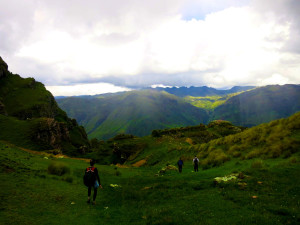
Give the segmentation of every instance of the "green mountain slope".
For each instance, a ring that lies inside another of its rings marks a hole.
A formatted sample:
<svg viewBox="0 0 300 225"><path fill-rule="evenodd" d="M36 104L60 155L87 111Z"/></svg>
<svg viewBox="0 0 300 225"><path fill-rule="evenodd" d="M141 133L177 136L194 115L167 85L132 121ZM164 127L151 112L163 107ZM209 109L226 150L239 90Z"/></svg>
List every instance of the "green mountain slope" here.
<svg viewBox="0 0 300 225"><path fill-rule="evenodd" d="M299 112L285 119L276 120L247 129L240 133L213 140L211 142L192 146L188 151L195 152L201 159L201 165L205 168L212 166L217 166L233 158L237 158L243 160L247 160L255 158L269 159L276 158L289 158L294 154L299 153L300 147L300 112Z"/></svg>
<svg viewBox="0 0 300 225"><path fill-rule="evenodd" d="M100 162L109 164L114 163L124 163L130 165L148 165L146 166L173 164L174 166L179 158L190 161L196 154L199 158L201 167L205 169L222 165L227 162L241 160L241 161L260 158L262 159L287 158L299 154L300 144L300 112L299 112L285 119L276 120L250 128L237 127L226 121L214 121L206 125L202 125L188 127L159 130L154 130L151 136L146 136L141 138L130 135L119 135L107 141L98 142L95 139L93 145L94 151L89 156L95 158Z"/></svg>
<svg viewBox="0 0 300 225"><path fill-rule="evenodd" d="M203 108L204 109L210 113L214 111L215 108L223 104L230 98L234 96L243 93L241 92L238 92L234 93L226 95L204 96L206 97L188 96L184 97L184 100L195 106L199 108Z"/></svg>
<svg viewBox="0 0 300 225"><path fill-rule="evenodd" d="M218 107L214 109L213 115L211 119L220 119L227 120L231 122L236 125L245 126L254 126L259 124L264 123L277 119L287 117L300 110L300 85L270 85L263 87L254 89L229 98L226 102Z"/></svg>
<svg viewBox="0 0 300 225"><path fill-rule="evenodd" d="M78 126L77 122L68 118L65 112L60 109L51 93L47 91L42 83L36 81L32 78L23 78L8 71L8 65L0 58L0 129L1 127L0 139L8 141L22 147L29 148L36 150L56 149L60 149L69 154L76 154L81 152L90 145L83 127Z"/></svg>
<svg viewBox="0 0 300 225"><path fill-rule="evenodd" d="M128 133L139 136L149 135L153 129L159 129L177 127L205 123L209 120L206 112L185 102L179 98L166 92L160 92L152 90L143 90L128 92L120 95L97 98L81 98L77 97L58 99L58 104L67 112L69 116L76 118L78 122L86 128L89 137L94 138L107 139L112 137L119 133Z"/></svg>

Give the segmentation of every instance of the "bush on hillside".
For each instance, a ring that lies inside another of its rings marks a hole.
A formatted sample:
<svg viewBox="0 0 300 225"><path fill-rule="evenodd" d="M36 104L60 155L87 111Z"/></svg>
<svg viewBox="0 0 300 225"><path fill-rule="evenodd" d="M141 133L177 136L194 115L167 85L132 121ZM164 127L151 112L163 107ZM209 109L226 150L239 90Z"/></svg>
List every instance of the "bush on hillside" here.
<svg viewBox="0 0 300 225"><path fill-rule="evenodd" d="M257 160L256 160L251 164L251 168L256 169L260 169L264 167L265 166L263 161L259 159Z"/></svg>
<svg viewBox="0 0 300 225"><path fill-rule="evenodd" d="M63 180L67 182L72 183L73 181L73 177L72 176L68 176L63 179Z"/></svg>
<svg viewBox="0 0 300 225"><path fill-rule="evenodd" d="M62 175L70 173L70 168L65 164L61 162L56 162L54 161L50 163L48 167L48 173L53 175L62 176Z"/></svg>
<svg viewBox="0 0 300 225"><path fill-rule="evenodd" d="M220 166L221 165L225 162L230 160L230 157L224 153L221 149L218 149L214 151L211 151L205 159L200 162L200 164L203 168Z"/></svg>
<svg viewBox="0 0 300 225"><path fill-rule="evenodd" d="M255 149L246 154L245 158L248 159L256 158L262 155L262 153L261 149Z"/></svg>
<svg viewBox="0 0 300 225"><path fill-rule="evenodd" d="M123 134L119 134L114 137L111 139L109 140L113 141L127 139L132 139L136 136L130 134L126 134L122 133Z"/></svg>

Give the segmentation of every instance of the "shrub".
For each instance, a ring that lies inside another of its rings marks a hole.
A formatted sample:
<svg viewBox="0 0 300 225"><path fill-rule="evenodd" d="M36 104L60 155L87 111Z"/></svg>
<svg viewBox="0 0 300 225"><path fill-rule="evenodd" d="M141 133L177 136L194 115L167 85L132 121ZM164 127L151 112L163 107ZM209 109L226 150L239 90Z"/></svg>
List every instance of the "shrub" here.
<svg viewBox="0 0 300 225"><path fill-rule="evenodd" d="M258 169L259 169L263 168L264 164L265 163L261 160L257 160L255 161L251 164L251 168Z"/></svg>
<svg viewBox="0 0 300 225"><path fill-rule="evenodd" d="M161 132L158 130L153 130L152 133L152 137L161 137Z"/></svg>
<svg viewBox="0 0 300 225"><path fill-rule="evenodd" d="M218 138L220 139L216 139L215 142L216 145L223 145L224 143L224 138Z"/></svg>
<svg viewBox="0 0 300 225"><path fill-rule="evenodd" d="M115 174L117 176L121 176L121 172L120 171L116 171Z"/></svg>
<svg viewBox="0 0 300 225"><path fill-rule="evenodd" d="M241 152L236 151L232 153L232 156L236 158L241 156Z"/></svg>
<svg viewBox="0 0 300 225"><path fill-rule="evenodd" d="M71 183L73 182L73 177L72 176L68 176L64 178L65 181Z"/></svg>
<svg viewBox="0 0 300 225"><path fill-rule="evenodd" d="M285 151L283 154L283 158L285 159L291 157L292 154L291 151Z"/></svg>
<svg viewBox="0 0 300 225"><path fill-rule="evenodd" d="M240 135L228 135L230 136L226 136L224 139L224 143L229 144L227 145L231 145L234 144L239 143L241 142L241 138Z"/></svg>
<svg viewBox="0 0 300 225"><path fill-rule="evenodd" d="M289 160L289 161L291 164L296 163L299 161L296 157L291 157Z"/></svg>
<svg viewBox="0 0 300 225"><path fill-rule="evenodd" d="M262 153L260 149L255 149L253 150L246 155L245 157L246 159L250 159L259 157Z"/></svg>
<svg viewBox="0 0 300 225"><path fill-rule="evenodd" d="M281 156L282 150L282 145L280 143L276 143L278 144L273 144L275 145L271 146L268 156L269 154L269 157L273 158L277 158Z"/></svg>
<svg viewBox="0 0 300 225"><path fill-rule="evenodd" d="M228 151L229 154L233 154L235 152L239 152L241 150L239 146L238 145L234 145L230 147Z"/></svg>
<svg viewBox="0 0 300 225"><path fill-rule="evenodd" d="M51 174L61 176L65 174L70 173L70 169L67 165L63 164L65 163L57 162L54 161L50 163L48 167L48 173Z"/></svg>
<svg viewBox="0 0 300 225"><path fill-rule="evenodd" d="M221 149L217 149L217 150L210 153L208 155L206 159L202 160L201 165L203 169L208 167L211 166L216 167L214 166L219 166L225 162L230 160L230 157L225 154Z"/></svg>
<svg viewBox="0 0 300 225"><path fill-rule="evenodd" d="M133 139L134 137L134 135L121 133L122 134L117 134L116 136L111 139L112 140L116 140L129 139Z"/></svg>

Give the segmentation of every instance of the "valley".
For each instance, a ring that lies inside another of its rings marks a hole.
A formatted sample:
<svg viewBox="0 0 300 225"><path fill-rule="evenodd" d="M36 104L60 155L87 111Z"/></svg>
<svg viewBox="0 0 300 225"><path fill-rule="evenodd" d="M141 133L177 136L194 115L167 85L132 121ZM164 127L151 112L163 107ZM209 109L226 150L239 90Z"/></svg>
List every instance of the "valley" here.
<svg viewBox="0 0 300 225"><path fill-rule="evenodd" d="M177 88L159 88L133 91L110 95L81 96L62 98L57 99L58 105L67 112L69 116L76 119L80 125L85 127L89 138L96 138L102 140L106 140L122 133L135 135L140 137L150 135L152 130L196 125L202 123L207 124L212 121L217 120L226 120L237 126L251 127L277 119L288 117L300 110L300 85L270 85L261 87L237 87L227 90L219 90L212 88L203 87Z"/></svg>
<svg viewBox="0 0 300 225"><path fill-rule="evenodd" d="M0 97L0 176L2 181L0 185L0 224L19 224L273 224L296 224L300 222L299 209L300 182L297 178L300 172L300 134L299 85L275 85L256 88L234 88L235 93L224 93L217 95L209 88L211 95L179 97L166 91L154 90L140 90L114 94L61 98L56 101L43 85L32 78L23 78L8 71L8 65L1 58ZM83 174L91 158L95 159L103 188L99 192L95 205L87 204L87 189L83 183ZM194 172L192 160L196 155L199 159L199 172ZM184 163L182 174L177 171L177 164L180 157Z"/></svg>

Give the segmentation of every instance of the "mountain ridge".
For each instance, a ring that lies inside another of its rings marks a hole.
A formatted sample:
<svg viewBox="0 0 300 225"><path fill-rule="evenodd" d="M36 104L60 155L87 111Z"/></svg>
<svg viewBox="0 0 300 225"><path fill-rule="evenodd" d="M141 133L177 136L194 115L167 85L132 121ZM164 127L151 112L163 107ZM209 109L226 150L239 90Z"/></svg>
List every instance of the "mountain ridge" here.
<svg viewBox="0 0 300 225"><path fill-rule="evenodd" d="M232 97L228 99L225 103L215 108L213 114L212 119L222 119L227 120L231 122L236 125L245 126L253 126L268 122L273 120L287 117L291 115L296 112L300 111L300 85L290 84L284 85L269 85L251 90Z"/></svg>
<svg viewBox="0 0 300 225"><path fill-rule="evenodd" d="M159 129L189 125L195 125L202 122L206 123L208 120L208 116L206 112L185 102L179 98L166 92L160 92L156 90L143 90L139 91L126 92L122 95L109 96L105 98L94 98L90 99L78 98L70 98L58 99L59 105L68 112L70 116L76 118L79 122L85 126L90 137L104 138L105 139L110 138L119 133L128 133L139 136L149 135L153 129ZM87 109L88 112L86 113L81 109ZM78 107L74 107L77 103ZM92 103L90 105L86 103ZM90 111L97 110L94 112Z"/></svg>
<svg viewBox="0 0 300 225"><path fill-rule="evenodd" d="M86 128L90 138L101 138L108 139L120 133L127 133L139 136L149 135L151 130L193 125L220 119L229 121L238 126L246 126L250 127L256 125L276 119L287 117L300 110L299 96L300 92L299 85L271 85L252 89L249 87L233 87L229 92L238 91L242 91L226 95L199 97L188 96L184 98L171 94L163 89L150 89L130 91L117 94L99 95L84 97L79 96L59 99L57 101L63 109L67 111L70 116L75 118ZM187 104L188 103L198 107L202 113L199 118L195 118L195 113L196 109ZM251 118L253 120L247 123L247 118ZM189 113L194 116L189 117Z"/></svg>
<svg viewBox="0 0 300 225"><path fill-rule="evenodd" d="M8 141L21 147L30 148L34 150L42 150L59 149L68 154L80 154L89 148L89 141L85 132L84 128L78 125L75 119L70 119L64 111L60 109L51 93L45 89L44 85L33 78L23 78L16 74L10 73L6 64L0 56L0 127L2 131L0 134L0 139Z"/></svg>

